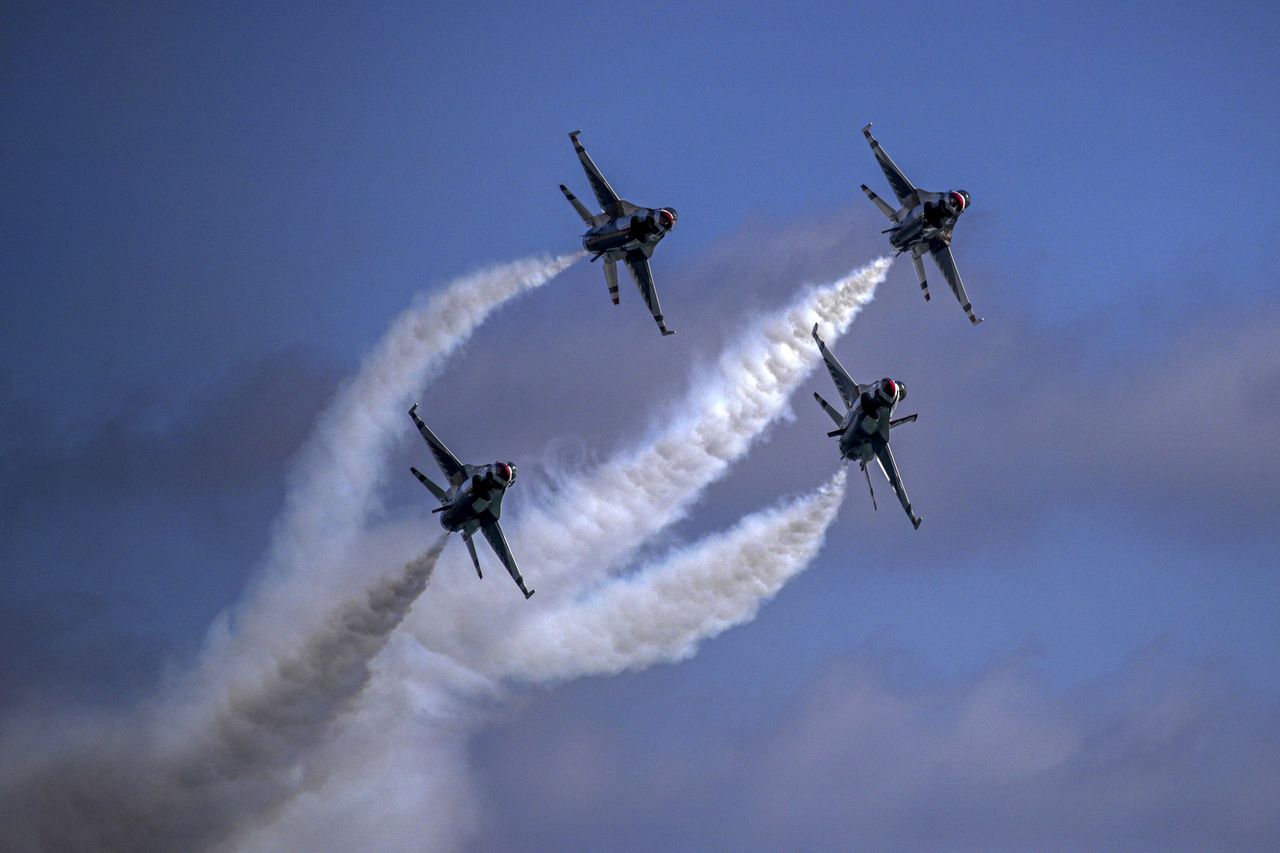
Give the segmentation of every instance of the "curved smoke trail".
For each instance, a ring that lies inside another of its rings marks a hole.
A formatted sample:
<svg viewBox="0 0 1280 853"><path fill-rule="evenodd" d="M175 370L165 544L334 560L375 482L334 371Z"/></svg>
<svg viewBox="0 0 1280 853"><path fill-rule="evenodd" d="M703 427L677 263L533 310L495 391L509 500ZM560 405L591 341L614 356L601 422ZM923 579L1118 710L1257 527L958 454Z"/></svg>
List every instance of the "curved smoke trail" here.
<svg viewBox="0 0 1280 853"><path fill-rule="evenodd" d="M699 641L745 619L816 554L831 516L818 526L800 522L792 558L765 556L776 539L775 523L796 521L786 510L766 512L672 560L672 564L608 584L579 608L569 600L604 581L657 533L682 518L699 494L750 449L752 441L786 410L790 395L821 361L809 332L817 321L837 335L844 332L887 273L889 259L880 259L831 284L809 288L785 310L751 323L710 372L698 380L686 396L680 417L638 445L592 470L564 480L547 504L523 509L508 533L529 573L542 588L536 609L514 603L515 596L485 594L459 555L445 555L449 575L408 626L407 639L379 661L388 674L373 683L380 695L318 760L333 770L333 784L299 796L276 826L263 831L251 849L276 849L281 838L304 838L332 849L364 843L373 831L390 844L413 845L429 825L433 843L443 850L463 845L479 807L468 786L465 742L501 690L502 680L518 675L525 652L514 638L544 642L545 671L534 678L559 679L679 658ZM703 610L679 608L678 569L698 565L695 582L724 594L723 606ZM768 565L753 581L733 584L742 563L710 557L735 551ZM568 643L549 617L540 632L528 623L550 603L569 620L564 627L585 642ZM631 637L600 658L582 652L594 630L604 637ZM839 479L810 501L834 513L844 486ZM635 626L648 621L667 627L662 637L636 643ZM669 595L655 596L644 581L661 582ZM431 798L411 796L412 791L432 792Z"/></svg>
<svg viewBox="0 0 1280 853"><path fill-rule="evenodd" d="M95 742L42 769L3 798L27 819L0 819L0 849L167 851L205 849L284 802L299 785L299 765L304 755L321 744L335 722L350 712L371 678L371 663L426 587L446 539L442 536L431 548L359 597L330 612L324 628L307 639L296 651L277 660L270 677L250 688L233 689L207 710L204 724L173 732L167 714L155 713L142 732L130 727L98 727Z"/></svg>
<svg viewBox="0 0 1280 853"><path fill-rule="evenodd" d="M810 334L815 321L832 330L833 338L843 334L886 277L891 261L883 257L831 283L807 288L788 308L750 323L708 373L697 380L674 410L678 415L657 433L592 470L562 483L555 500L544 506L523 509L513 530L529 565L538 567L537 581L561 597L573 595L630 557L642 543L683 517L705 488L723 475L787 409L791 395L822 361Z"/></svg>
<svg viewBox="0 0 1280 853"><path fill-rule="evenodd" d="M690 654L698 641L746 620L816 553L839 498L840 483L790 505L760 513L626 580L608 580L653 536L684 516L699 494L751 448L752 441L785 411L790 394L819 362L808 331L819 320L836 335L844 331L888 270L884 258L832 284L810 288L786 310L753 323L690 392L681 416L596 471L563 479L552 499L518 517L510 534L526 567L538 567L539 609L559 604L568 638L611 637L609 654L590 656L555 635L555 626L529 627L535 609L520 610L499 595L473 601L480 584L448 585L420 603L413 627L376 658L360 657L359 678L328 678L340 672L310 665L312 650L289 654L339 588L343 557L359 545L362 570L372 565L370 531L361 532L375 500L390 437L398 433L408 397L496 304L551 277L578 256L507 265L461 281L403 315L322 419L294 477L272 549L267 582L212 643L198 694L169 700L139 745L138 726L78 753L70 801L79 810L104 791L131 790L108 814L98 812L100 848L195 847L214 842L236 826L235 849L292 849L304 838L319 849L420 845L427 825L434 846L444 849L462 844L478 808L467 787L466 738L513 669L509 632L542 644L542 680L635 667ZM95 822L54 808L44 814L61 827L93 827ZM300 683L329 685L333 693L260 688ZM702 597L703 607L688 607L681 597ZM638 628L645 623L664 628L659 636ZM594 595L574 604L570 598L594 588ZM272 821L251 825L264 808ZM179 758L217 755L207 762ZM371 655L388 643L384 633Z"/></svg>
<svg viewBox="0 0 1280 853"><path fill-rule="evenodd" d="M541 505L525 503L506 528L532 586L539 587L540 604L564 601L606 580L654 536L683 518L702 492L744 456L757 438L786 411L792 394L822 361L810 331L817 321L836 338L845 332L887 274L891 261L883 257L830 283L808 287L788 307L750 322L714 366L696 380L674 411L679 414L660 430L594 468L562 479L555 493ZM445 586L406 627L426 646L478 671L493 674L504 671L499 651L504 641L489 628L493 622L507 624L529 613L514 596L492 596L475 584L455 581L469 572L461 556L445 554ZM412 537L401 548L412 549Z"/></svg>
<svg viewBox="0 0 1280 853"><path fill-rule="evenodd" d="M579 252L555 257L543 256L492 266L456 279L441 291L416 297L413 305L398 316L371 353L363 359L358 373L342 386L320 417L290 476L283 515L275 526L264 575L252 596L235 612L234 654L224 648L233 636L225 623L212 633L208 658L243 656L281 639L280 622L309 623L321 601L301 592L302 587L324 593L341 585L340 574L351 566L343 558L359 534L375 504L386 469L385 456L402 429L403 414L412 396L440 370L448 357L472 335L490 314L511 299L545 283L583 256Z"/></svg>
<svg viewBox="0 0 1280 853"><path fill-rule="evenodd" d="M642 669L659 662L676 662L693 656L699 642L753 619L761 606L810 563L820 549L845 493L844 469L814 493L744 517L729 531L708 537L629 577L615 580L586 599L528 619L510 636L501 657L511 664L507 676L536 683L593 675L612 675L627 670Z"/></svg>
<svg viewBox="0 0 1280 853"><path fill-rule="evenodd" d="M312 761L330 776L325 786L300 792L272 823L241 839L240 850L269 851L301 848L321 850L364 849L373 837L385 849L464 849L480 818L479 796L468 776L468 737L491 718L503 695L502 681L462 665L446 655L403 641L380 657L370 697L348 727ZM753 618L760 605L809 564L821 546L845 492L843 470L814 493L743 518L728 532L714 535L638 571L633 577L617 579L583 602L500 626L501 633L511 633L507 677L544 684L587 675L610 674L690 657L700 642Z"/></svg>

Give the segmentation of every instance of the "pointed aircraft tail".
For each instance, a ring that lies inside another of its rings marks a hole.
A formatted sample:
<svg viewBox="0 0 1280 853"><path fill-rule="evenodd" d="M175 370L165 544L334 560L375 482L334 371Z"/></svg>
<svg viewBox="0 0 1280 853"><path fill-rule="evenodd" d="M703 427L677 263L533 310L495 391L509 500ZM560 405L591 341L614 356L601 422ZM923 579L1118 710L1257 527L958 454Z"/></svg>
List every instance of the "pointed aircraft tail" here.
<svg viewBox="0 0 1280 853"><path fill-rule="evenodd" d="M838 427L844 423L844 417L818 393L814 392L814 399ZM837 430L827 434L830 436L837 436L841 434L843 430Z"/></svg>
<svg viewBox="0 0 1280 853"><path fill-rule="evenodd" d="M899 222L898 213L865 184L861 184L861 188L874 205L890 220L896 223Z"/></svg>
<svg viewBox="0 0 1280 853"><path fill-rule="evenodd" d="M922 255L917 251L913 250L912 257L913 266L923 295L925 300L930 302L930 293L928 288L927 277Z"/></svg>
<svg viewBox="0 0 1280 853"><path fill-rule="evenodd" d="M873 511L878 511L878 507L876 501L873 488L867 467L865 462L860 462L860 466L866 480L873 505Z"/></svg>
<svg viewBox="0 0 1280 853"><path fill-rule="evenodd" d="M468 550L469 554L479 578L483 579L483 575L474 543L472 537L472 533L464 530L462 534L464 542Z"/></svg>
<svg viewBox="0 0 1280 853"><path fill-rule="evenodd" d="M590 226L594 225L594 216L567 187L566 185L561 184L560 189L566 198L574 208L586 225Z"/></svg>
<svg viewBox="0 0 1280 853"><path fill-rule="evenodd" d="M446 494L445 490L438 486L415 467L411 467L411 471L420 482L443 504L446 502ZM439 509L432 511L435 512L439 511Z"/></svg>
<svg viewBox="0 0 1280 853"><path fill-rule="evenodd" d="M619 304L619 291L616 264L617 261L606 259L603 268L606 281L612 302L615 306Z"/></svg>

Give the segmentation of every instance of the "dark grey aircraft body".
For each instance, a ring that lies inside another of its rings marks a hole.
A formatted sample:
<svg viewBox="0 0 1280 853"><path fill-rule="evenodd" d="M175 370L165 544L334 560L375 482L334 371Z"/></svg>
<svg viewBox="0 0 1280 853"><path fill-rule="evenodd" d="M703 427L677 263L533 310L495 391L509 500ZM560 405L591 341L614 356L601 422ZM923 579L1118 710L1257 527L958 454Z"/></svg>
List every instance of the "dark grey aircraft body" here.
<svg viewBox="0 0 1280 853"><path fill-rule="evenodd" d="M917 277L926 300L930 299L923 259L924 254L931 255L973 325L983 321L974 313L950 248L953 229L959 217L969 206L969 194L962 189L944 193L930 192L916 189L884 151L870 132L872 124L863 127L863 132L900 205L896 210L881 199L864 184L860 187L882 213L895 224L887 231L891 244L899 254L910 251Z"/></svg>
<svg viewBox="0 0 1280 853"><path fill-rule="evenodd" d="M675 334L665 324L649 262L658 244L675 225L677 214L673 208L644 208L620 198L610 186L578 140L579 130L569 134L596 198L604 212L592 214L563 183L560 188L589 229L583 236L583 248L592 255L592 261L603 257L605 276L611 298L615 305L619 303L616 263L620 260L626 265L663 335Z"/></svg>
<svg viewBox="0 0 1280 853"><path fill-rule="evenodd" d="M472 537L478 530L486 539L527 599L535 593L527 589L499 524L502 502L505 492L516 480L516 467L510 463L500 461L489 465L475 466L461 463L418 416L416 403L409 413L449 484L449 489L442 489L414 467L410 470L426 488L441 502L441 506L431 512L440 514L440 523L447 531L461 533L478 575L483 577Z"/></svg>
<svg viewBox="0 0 1280 853"><path fill-rule="evenodd" d="M838 427L827 435L839 438L839 450L843 459L857 461L872 488L866 464L875 460L896 493L913 526L918 529L921 519L913 511L889 444L891 429L916 420L916 413L894 420L893 413L896 406L906 395L906 385L887 377L873 384L864 385L854 382L820 337L816 323L812 333L846 409L843 415L815 392L815 399ZM872 491L873 507L875 499Z"/></svg>

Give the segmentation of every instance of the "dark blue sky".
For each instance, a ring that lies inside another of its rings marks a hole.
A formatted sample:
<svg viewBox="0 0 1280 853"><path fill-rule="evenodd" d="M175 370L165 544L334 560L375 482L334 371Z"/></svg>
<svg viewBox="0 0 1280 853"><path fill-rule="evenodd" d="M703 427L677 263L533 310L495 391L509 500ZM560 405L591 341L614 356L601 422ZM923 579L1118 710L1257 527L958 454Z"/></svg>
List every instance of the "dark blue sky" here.
<svg viewBox="0 0 1280 853"><path fill-rule="evenodd" d="M0 179L7 200L0 225L0 413L1 682L5 705L129 706L152 692L164 668L189 665L214 615L242 598L280 507L289 460L334 389L414 294L487 262L576 248L579 224L555 187L587 188L564 133L576 129L623 196L679 209L681 225L653 264L676 339L659 340L630 290L613 310L595 268L582 267L495 317L431 391L446 435L484 419L471 440L534 461L567 443L603 451L633 436L659 402L679 397L691 365L712 357L749 309L782 304L803 281L830 278L880 253L879 221L857 184L885 188L857 128L874 119L880 141L918 185L967 188L974 206L956 231L956 254L983 326L971 330L946 293L925 305L902 263L836 350L855 373L902 375L922 416L896 452L924 525L917 534L895 512L872 513L856 482L821 557L750 625L726 634L685 665L550 692L477 743L481 781L501 808L541 783L540 752L589 727L607 764L660 744L659 752L733 751L759 733L801 727L832 671L954 698L1012 665L1035 695L1090 730L1083 690L1123 721L1136 682L1175 692L1197 666L1215 672L1206 703L1242 714L1277 713L1280 385L1272 244L1280 194L1278 13L1268 4L885 5L740 3L528 5L446 4L69 7L10 3L0 33ZM710 494L677 535L688 539L824 478L836 461L806 397L796 399L797 415ZM1264 727L1207 727L1226 762L1275 747ZM606 775L578 806L601 810L646 782ZM715 823L671 819L676 846L707 848ZM683 809L730 815L724 799L686 793ZM393 510L420 499L412 483L392 484ZM542 733L523 761L515 740L527 722ZM533 837L553 849L561 827L551 818ZM719 780L778 768L730 763ZM687 717L724 720L714 737ZM489 844L515 844L500 820ZM483 418L497 399L512 421ZM832 829L813 845L855 837Z"/></svg>

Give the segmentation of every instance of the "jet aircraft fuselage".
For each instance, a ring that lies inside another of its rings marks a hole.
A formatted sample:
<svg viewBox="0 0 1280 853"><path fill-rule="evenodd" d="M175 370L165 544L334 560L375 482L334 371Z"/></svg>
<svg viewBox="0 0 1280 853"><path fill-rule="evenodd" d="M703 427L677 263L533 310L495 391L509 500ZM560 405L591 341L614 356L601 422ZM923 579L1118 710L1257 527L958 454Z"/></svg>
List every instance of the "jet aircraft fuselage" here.
<svg viewBox="0 0 1280 853"><path fill-rule="evenodd" d="M916 421L915 413L895 420L893 414L897 405L906 395L906 385L888 377L867 385L855 382L822 340L815 323L812 334L845 408L843 414L815 392L814 399L838 427L827 435L838 439L838 448L842 459L856 461L865 475L869 463L875 460L894 490L914 527L919 528L922 519L913 510L890 446L890 433L893 428ZM868 474L867 481L874 507L874 491Z"/></svg>
<svg viewBox="0 0 1280 853"><path fill-rule="evenodd" d="M616 264L620 261L624 263L635 282L661 333L665 336L675 333L666 326L649 262L660 241L674 228L677 218L676 209L669 207L653 208L641 207L619 197L607 181L578 139L579 130L569 135L593 192L602 210L595 215L562 183L560 189L588 229L582 238L584 247L593 261L603 258L603 269L611 300L616 305L619 301Z"/></svg>
<svg viewBox="0 0 1280 853"><path fill-rule="evenodd" d="M838 445L842 458L864 463L871 461L875 457L877 445L888 444L890 426L896 406L906 395L906 385L887 377L872 385L866 387L845 417L840 432Z"/></svg>
<svg viewBox="0 0 1280 853"><path fill-rule="evenodd" d="M584 249L595 257L604 256L611 260L623 260L630 251L640 251L647 257L652 255L654 248L673 229L676 219L674 211L669 208L638 208L631 215L614 218L590 229L582 236Z"/></svg>
<svg viewBox="0 0 1280 853"><path fill-rule="evenodd" d="M900 252L907 252L918 246L930 252L950 246L953 229L959 217L967 207L967 193L962 190L955 190L945 193L936 193L917 190L916 194L922 203L902 223L889 231L891 245Z"/></svg>
<svg viewBox="0 0 1280 853"><path fill-rule="evenodd" d="M950 248L954 226L970 204L969 194L963 190L953 190L943 193L920 190L909 181L872 135L869 124L863 128L863 132L899 204L897 209L883 200L864 183L860 187L874 205L893 223L884 233L889 234L892 247L900 253L909 252L924 298L929 301L930 297L923 256L931 255L972 324L983 322L974 312Z"/></svg>
<svg viewBox="0 0 1280 853"><path fill-rule="evenodd" d="M492 464L475 467L468 478L448 490L445 504L436 511L440 516L440 523L448 532L473 531L479 526L500 520L502 501L506 490L514 483L517 468L509 462L496 462Z"/></svg>
<svg viewBox="0 0 1280 853"><path fill-rule="evenodd" d="M472 465L461 462L418 416L416 403L409 414L447 480L448 488L441 487L415 467L409 469L440 504L431 512L440 516L440 524L447 531L461 533L478 576L483 576L473 540L474 534L478 532L486 539L527 600L534 593L526 585L499 524L503 497L516 479L516 467L509 462L499 461L484 465Z"/></svg>

